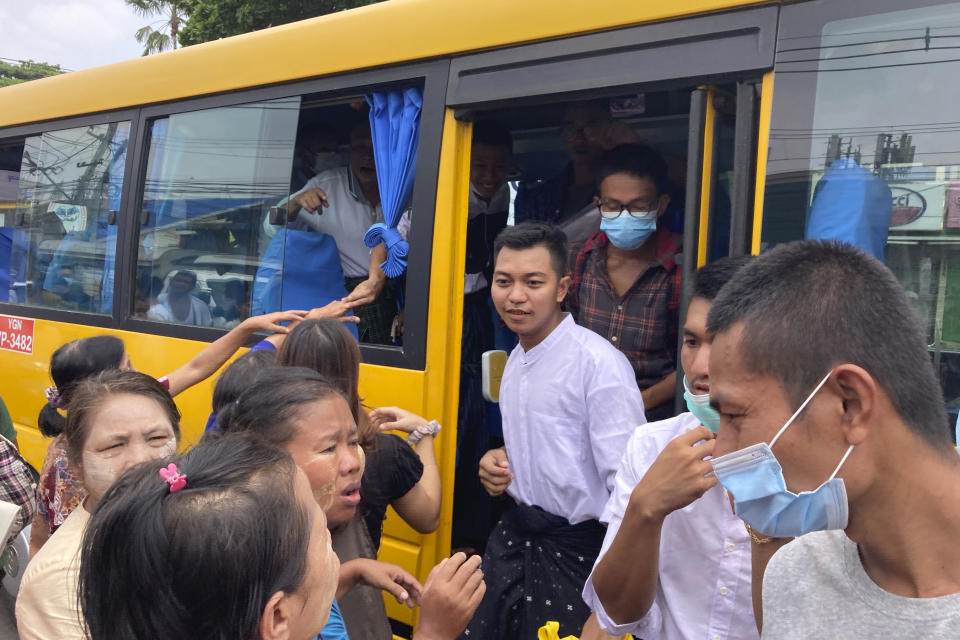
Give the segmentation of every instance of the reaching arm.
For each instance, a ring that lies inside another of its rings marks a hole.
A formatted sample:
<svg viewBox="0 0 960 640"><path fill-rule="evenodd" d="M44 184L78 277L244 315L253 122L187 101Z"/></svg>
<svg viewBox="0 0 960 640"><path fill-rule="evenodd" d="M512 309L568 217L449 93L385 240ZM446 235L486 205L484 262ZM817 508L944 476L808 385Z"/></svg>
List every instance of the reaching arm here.
<svg viewBox="0 0 960 640"><path fill-rule="evenodd" d="M306 315L306 311L285 311L247 318L231 331L210 344L186 364L167 375L170 394L174 396L212 375L256 332L263 331L285 334L291 329L278 323L283 322L297 323Z"/></svg>
<svg viewBox="0 0 960 640"><path fill-rule="evenodd" d="M711 455L714 447L713 435L704 427L698 427L675 438L666 446L633 489L620 526L611 545L596 567L591 578L594 589L607 615L617 624L625 624L642 619L653 605L659 577L660 536L664 520L671 513L692 503L717 482L714 476L705 477L711 470L710 463L703 459Z"/></svg>
<svg viewBox="0 0 960 640"><path fill-rule="evenodd" d="M399 515L412 527L420 533L430 533L437 529L439 522L442 490L440 477L434 450L434 436L426 435L415 444L414 449L423 464L423 473L418 483L404 495L391 503ZM370 419L381 431L399 430L411 433L419 427L428 424L426 419L397 407L382 407L371 412Z"/></svg>
<svg viewBox="0 0 960 640"><path fill-rule="evenodd" d="M382 243L371 249L368 271L368 279L360 283L342 300L352 307L358 307L371 303L378 297L386 282L386 276L380 266L387 258L387 251Z"/></svg>
<svg viewBox="0 0 960 640"><path fill-rule="evenodd" d="M658 382L641 392L645 409L648 410L670 402L673 398L676 391L677 375L675 371L666 376Z"/></svg>

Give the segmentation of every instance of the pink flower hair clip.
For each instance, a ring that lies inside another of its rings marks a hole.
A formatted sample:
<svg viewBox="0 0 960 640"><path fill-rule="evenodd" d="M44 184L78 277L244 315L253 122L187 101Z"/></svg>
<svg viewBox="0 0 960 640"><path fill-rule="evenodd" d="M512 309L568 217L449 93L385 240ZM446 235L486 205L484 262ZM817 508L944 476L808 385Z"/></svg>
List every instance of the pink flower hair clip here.
<svg viewBox="0 0 960 640"><path fill-rule="evenodd" d="M177 467L174 463L170 463L166 468L159 469L158 473L170 486L169 490L171 494L182 489L186 486L186 480L187 476L184 474L180 474Z"/></svg>

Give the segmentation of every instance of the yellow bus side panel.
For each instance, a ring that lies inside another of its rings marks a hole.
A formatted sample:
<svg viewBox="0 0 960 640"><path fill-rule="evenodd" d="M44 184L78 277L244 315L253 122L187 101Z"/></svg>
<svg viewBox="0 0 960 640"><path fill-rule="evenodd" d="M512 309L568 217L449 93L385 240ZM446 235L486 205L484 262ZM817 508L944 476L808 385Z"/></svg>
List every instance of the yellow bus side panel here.
<svg viewBox="0 0 960 640"><path fill-rule="evenodd" d="M0 127L224 92L343 72L601 30L757 4L764 0L673 0L667 3L650 0L598 0L589 4L543 0L395 0L163 53L0 89Z"/></svg>

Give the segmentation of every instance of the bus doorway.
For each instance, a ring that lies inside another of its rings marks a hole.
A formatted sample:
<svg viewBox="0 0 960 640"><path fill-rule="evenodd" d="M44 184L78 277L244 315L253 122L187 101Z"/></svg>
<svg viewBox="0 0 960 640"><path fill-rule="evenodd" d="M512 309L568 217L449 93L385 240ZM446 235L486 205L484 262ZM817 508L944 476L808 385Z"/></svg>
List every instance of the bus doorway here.
<svg viewBox="0 0 960 640"><path fill-rule="evenodd" d="M754 102L760 85L736 82L719 85L648 88L532 104L524 102L471 112L472 128L470 187L467 228L456 469L451 548L482 552L488 535L511 499L486 495L476 472L484 452L504 445L500 408L484 390L482 354L490 350L512 351L518 341L498 316L490 298L496 234L505 227L526 222L544 222L561 226L570 246L568 269L576 283L584 252L602 236L598 166L613 154L636 154L651 158L664 168L664 180L656 188L667 201L657 220L657 242L671 243L672 249L662 260L677 275L665 326L617 343L620 332L592 326L576 300L568 298L567 308L578 322L609 338L632 361L641 391L646 387L644 353L668 353L672 371L679 369L679 330L686 301L683 284L698 266L726 255L747 251L748 217L734 215L733 205L753 183L754 165L737 154L739 132L743 149L755 154L755 103L738 111L738 100ZM680 392L647 405L647 421L664 419L680 411ZM745 182L738 185L735 167L743 161ZM744 212L751 202L741 202ZM738 132L738 118L745 120Z"/></svg>

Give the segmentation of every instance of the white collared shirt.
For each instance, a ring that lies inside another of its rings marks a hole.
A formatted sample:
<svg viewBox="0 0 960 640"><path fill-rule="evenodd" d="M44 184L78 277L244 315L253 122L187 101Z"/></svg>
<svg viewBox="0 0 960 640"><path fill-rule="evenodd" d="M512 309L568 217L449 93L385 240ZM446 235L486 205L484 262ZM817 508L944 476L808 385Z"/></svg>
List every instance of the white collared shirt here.
<svg viewBox="0 0 960 640"><path fill-rule="evenodd" d="M526 353L520 344L511 353L502 377L500 399L505 444L511 470L515 475L507 492L520 503L537 506L574 524L599 518L614 486L614 479L627 441L637 426L645 422L643 404L633 371L626 357L598 334L577 325L568 313L564 319L542 342Z"/></svg>
<svg viewBox="0 0 960 640"><path fill-rule="evenodd" d="M646 640L737 640L758 638L752 605L751 582L751 543L743 522L732 513L727 492L717 484L691 504L668 515L664 521L661 535L657 592L651 610L639 621L617 624L608 616L594 590L591 573L584 588L583 598L596 614L600 626L615 635L631 633ZM701 424L691 413L684 413L676 417L646 425L636 430L630 439L616 480L616 487L600 519L609 524L597 564L603 558L618 532L633 489L666 446L675 438Z"/></svg>
<svg viewBox="0 0 960 640"><path fill-rule="evenodd" d="M320 188L325 192L330 206L319 213L311 213L301 209L289 228L296 230L311 229L316 232L330 234L336 242L345 277L363 277L369 274L370 249L363 242L364 236L372 224L384 221L381 205L373 207L364 197L358 183L349 167L337 167L323 172L310 179L296 195L309 189Z"/></svg>
<svg viewBox="0 0 960 640"><path fill-rule="evenodd" d="M510 193L509 187L506 183L487 201L480 197L471 183L468 207L468 219L472 219L480 215L491 215L508 210ZM489 284L485 276L481 271L474 273L465 273L464 295L469 294L485 288Z"/></svg>

